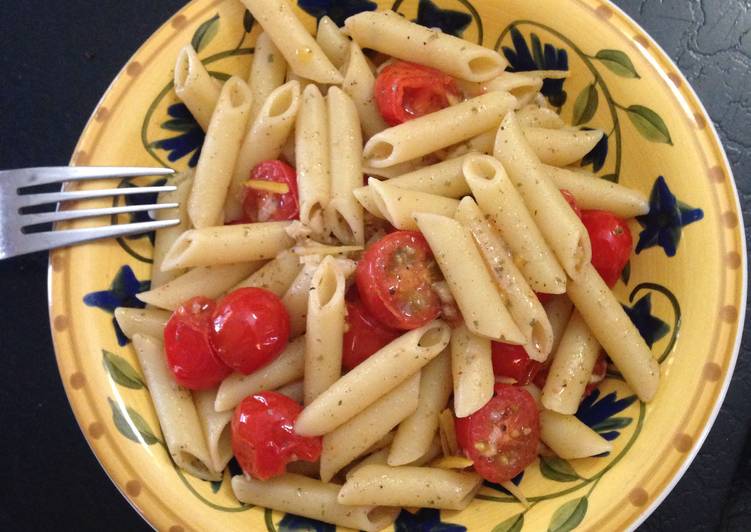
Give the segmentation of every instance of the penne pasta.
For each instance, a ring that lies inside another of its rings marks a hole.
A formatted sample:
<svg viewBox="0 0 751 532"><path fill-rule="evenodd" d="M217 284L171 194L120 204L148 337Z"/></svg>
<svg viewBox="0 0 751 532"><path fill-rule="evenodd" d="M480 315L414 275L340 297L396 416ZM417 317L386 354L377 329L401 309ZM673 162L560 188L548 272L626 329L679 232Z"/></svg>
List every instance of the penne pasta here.
<svg viewBox="0 0 751 532"><path fill-rule="evenodd" d="M583 270L579 280L569 282L569 297L596 338L623 376L626 382L642 401L649 402L654 398L659 384L660 374L660 367L641 335L616 298L592 265L588 264Z"/></svg>
<svg viewBox="0 0 751 532"><path fill-rule="evenodd" d="M565 415L543 409L540 414L541 440L558 456L566 460L596 456L603 453L612 451L612 444L586 425L573 415Z"/></svg>
<svg viewBox="0 0 751 532"><path fill-rule="evenodd" d="M526 339L514 322L483 262L482 257L473 242L471 233L454 219L434 214L420 213L414 215L420 230L426 238L462 314L468 329L475 334L506 343L525 344Z"/></svg>
<svg viewBox="0 0 751 532"><path fill-rule="evenodd" d="M470 193L470 189L465 180L462 169L465 159L465 155L412 171L388 180L387 184L395 187L417 191L450 198L460 198Z"/></svg>
<svg viewBox="0 0 751 532"><path fill-rule="evenodd" d="M601 139L604 133L597 130L547 129L532 127L528 127L523 129L525 138L539 160L545 164L558 167L567 166L581 160L584 156L590 152Z"/></svg>
<svg viewBox="0 0 751 532"><path fill-rule="evenodd" d="M389 453L389 448L384 448L370 454L350 468L346 468L346 473L345 477L348 478L359 469L368 465L387 465L387 461Z"/></svg>
<svg viewBox="0 0 751 532"><path fill-rule="evenodd" d="M248 123L252 96L245 82L234 76L225 83L210 122L202 148L196 170L190 195L188 199L187 210L193 226L197 229L221 225L224 219L223 209L244 134Z"/></svg>
<svg viewBox="0 0 751 532"><path fill-rule="evenodd" d="M367 176L373 177L373 176L385 179L390 179L401 176L407 173L415 171L425 167L425 157L422 157L383 168L375 168L364 164L363 171Z"/></svg>
<svg viewBox="0 0 751 532"><path fill-rule="evenodd" d="M321 49L335 67L339 69L343 66L346 61L349 54L350 41L331 18L327 16L324 16L319 19L316 40Z"/></svg>
<svg viewBox="0 0 751 532"><path fill-rule="evenodd" d="M344 78L342 85L342 90L351 97L357 109L365 139L369 138L388 127L377 107L374 94L375 78L359 45L355 42L350 41L348 55L342 67Z"/></svg>
<svg viewBox="0 0 751 532"><path fill-rule="evenodd" d="M280 297L287 291L297 276L301 268L299 258L291 251L285 250L263 266L247 278L233 287L231 291L241 288L248 287L262 288L271 292Z"/></svg>
<svg viewBox="0 0 751 532"><path fill-rule="evenodd" d="M205 443L199 419L190 391L178 385L174 380L168 367L161 341L149 336L135 334L133 338L134 347L160 424L167 449L177 466L196 477L205 480L219 480L222 476L215 471Z"/></svg>
<svg viewBox="0 0 751 532"><path fill-rule="evenodd" d="M517 111L517 116L523 128L532 127L550 129L561 129L566 125L558 113L552 109L531 104L522 108Z"/></svg>
<svg viewBox="0 0 751 532"><path fill-rule="evenodd" d="M378 532L394 522L399 512L398 508L366 506L341 505L337 501L340 486L299 475L288 473L282 476L262 481L239 475L232 477L232 490L237 499L244 503L268 508L366 532Z"/></svg>
<svg viewBox="0 0 751 532"><path fill-rule="evenodd" d="M217 390L193 391L193 398L210 457L213 471L221 474L233 456L230 424L233 413L232 411L217 412L214 407Z"/></svg>
<svg viewBox="0 0 751 532"><path fill-rule="evenodd" d="M545 170L552 181L559 189L565 189L573 195L578 206L584 210L604 210L609 211L622 218L631 218L649 212L649 203L646 197L640 192L600 178L592 174L549 166L544 166Z"/></svg>
<svg viewBox="0 0 751 532"><path fill-rule="evenodd" d="M163 310L147 308L146 309L119 307L114 310L115 320L125 336L131 340L135 334L153 337L158 339L163 337L163 330L172 313Z"/></svg>
<svg viewBox="0 0 751 532"><path fill-rule="evenodd" d="M328 481L345 466L352 462L402 421L413 413L417 407L420 387L420 372L417 372L352 418L323 437L320 474L323 481Z"/></svg>
<svg viewBox="0 0 751 532"><path fill-rule="evenodd" d="M285 230L292 222L267 222L263 223L242 224L188 230L177 239L164 258L162 269L168 270L179 268L239 263L270 259L292 246L294 242L287 234Z"/></svg>
<svg viewBox="0 0 751 532"><path fill-rule="evenodd" d="M278 394L279 393L288 397L292 399L298 403L302 404L304 399L303 381L296 381L281 387L276 390ZM316 468L316 476L318 473L318 468ZM310 463L308 462L302 462L305 463Z"/></svg>
<svg viewBox="0 0 751 532"><path fill-rule="evenodd" d="M544 308L549 320L553 334L553 341L551 353L556 351L561 340L573 310L573 304L567 295L557 295L545 304Z"/></svg>
<svg viewBox="0 0 751 532"><path fill-rule="evenodd" d="M255 43L253 58L247 83L253 98L251 106L249 123L253 124L262 107L274 90L284 84L287 70L286 61L267 33L261 31Z"/></svg>
<svg viewBox="0 0 751 532"><path fill-rule="evenodd" d="M246 7L260 24L287 61L289 69L296 74L319 83L340 84L342 80L342 76L331 63L313 37L307 32L302 23L296 16L287 0L242 0Z"/></svg>
<svg viewBox="0 0 751 532"><path fill-rule="evenodd" d="M160 193L158 197L158 203L179 203L178 209L155 210L155 220L163 220L179 218L180 224L162 229L156 231L152 258L151 279L151 289L156 288L182 275L186 271L178 270L162 271L161 266L167 252L174 242L182 233L190 228L190 222L187 212L187 203L192 184L192 174L177 174L169 183L178 187L176 191Z"/></svg>
<svg viewBox="0 0 751 532"><path fill-rule="evenodd" d="M531 74L526 72L502 72L496 77L484 83L480 84L479 93L484 93L494 91L498 91L511 93L517 100L516 109L520 109L531 103L534 98L541 90L543 83L543 78Z"/></svg>
<svg viewBox="0 0 751 532"><path fill-rule="evenodd" d="M454 401L454 408L456 417L461 418L467 417L482 408L492 397L494 392L495 380L491 356L491 345L490 340L473 334L463 325L452 330L451 345L451 363L453 379Z"/></svg>
<svg viewBox="0 0 751 532"><path fill-rule="evenodd" d="M202 296L214 299L228 291L240 281L263 266L263 260L255 262L201 267L195 268L166 284L151 290L137 294L137 298L147 304L172 311L176 310L182 303L196 296Z"/></svg>
<svg viewBox="0 0 751 532"><path fill-rule="evenodd" d="M210 121L221 92L221 84L211 77L191 45L186 45L179 52L174 71L174 80L175 93L188 109L204 131L208 131Z"/></svg>
<svg viewBox="0 0 751 532"><path fill-rule="evenodd" d="M447 34L411 22L393 11L362 12L345 20L345 26L354 40L363 48L373 49L397 58L432 67L461 79L478 82L487 81L501 74L505 69L508 63L501 55L494 51Z"/></svg>
<svg viewBox="0 0 751 532"><path fill-rule="evenodd" d="M264 101L242 142L233 171L232 180L225 204L225 220L230 221L240 219L242 215L242 203L245 196L245 183L250 178L252 170L262 162L277 159L280 155L284 145L291 133L300 107L300 84L296 80L275 88Z"/></svg>
<svg viewBox="0 0 751 532"><path fill-rule="evenodd" d="M424 367L421 372L418 403L415 412L401 422L390 448L387 461L383 462L393 466L410 464L424 456L430 449L435 439L438 423L438 414L445 408L452 390L451 381L451 359L449 351L444 351Z"/></svg>
<svg viewBox="0 0 751 532"><path fill-rule="evenodd" d="M304 383L304 404L308 405L340 377L342 362L342 339L344 334L345 316L345 307L344 298L346 287L346 277L334 257L328 256L320 264L313 275L309 290L306 335Z"/></svg>
<svg viewBox="0 0 751 532"><path fill-rule="evenodd" d="M376 168L391 166L420 157L455 144L498 126L506 113L514 106L515 98L508 93L492 92L406 122L383 131L373 136L365 145L364 156L366 163ZM434 133L440 131L440 136Z"/></svg>
<svg viewBox="0 0 751 532"><path fill-rule="evenodd" d="M325 210L330 198L331 185L329 144L328 115L324 99L317 86L309 85L304 89L301 106L297 119L295 133L295 150L300 208L300 221L312 229L314 234L323 235Z"/></svg>
<svg viewBox="0 0 751 532"><path fill-rule="evenodd" d="M337 87L330 87L327 98L330 140L329 151L331 182L331 190L330 201L326 207L326 225L339 240L346 244L364 244L364 223L362 207L352 194L352 190L362 185L362 136L360 123L354 102L347 94Z"/></svg>
<svg viewBox="0 0 751 532"><path fill-rule="evenodd" d="M583 269L591 260L591 245L587 230L544 170L539 160L528 144L514 114L509 112L498 131L494 153L496 158L502 162L512 182L516 186L536 224L565 271L571 278L577 278Z"/></svg>
<svg viewBox="0 0 751 532"><path fill-rule="evenodd" d="M398 506L460 510L466 508L482 485L482 477L474 473L466 473L427 467L393 467L381 465L366 465L349 476L339 492L337 500L342 504L350 505L373 504L388 506Z"/></svg>
<svg viewBox="0 0 751 532"><path fill-rule="evenodd" d="M569 321L551 364L542 394L542 403L546 409L563 414L575 414L578 408L600 352L600 345L594 337L579 313L575 311Z"/></svg>
<svg viewBox="0 0 751 532"><path fill-rule="evenodd" d="M396 228L402 230L418 230L417 224L412 214L416 212L425 212L449 217L453 216L459 204L458 200L412 190L393 187L388 181L382 182L370 177L367 188L368 192L362 192L357 195L358 200L367 193L374 207L380 215Z"/></svg>
<svg viewBox="0 0 751 532"><path fill-rule="evenodd" d="M488 221L472 198L466 197L461 202L456 214L456 219L470 230L490 272L505 299L505 303L514 321L527 340L524 346L525 350L533 360L544 362L552 350L553 332L546 314L537 296L532 290L517 267L504 242L493 225Z"/></svg>
<svg viewBox="0 0 751 532"><path fill-rule="evenodd" d="M439 354L448 345L450 334L448 325L440 321L434 321L425 326L406 333L378 351L341 378L303 410L298 417L295 427L297 434L312 436L329 433L362 411L420 369Z"/></svg>
<svg viewBox="0 0 751 532"><path fill-rule="evenodd" d="M303 336L290 342L280 356L270 363L249 375L243 375L239 373L234 373L222 381L217 392L214 407L217 412L231 410L247 397L265 390L273 390L303 378L304 368L304 360L305 340Z"/></svg>
<svg viewBox="0 0 751 532"><path fill-rule="evenodd" d="M297 276L284 294L281 299L286 309L290 319L290 337L295 338L305 333L307 324L308 304L309 293L313 277L319 265L314 262L310 262L303 265Z"/></svg>

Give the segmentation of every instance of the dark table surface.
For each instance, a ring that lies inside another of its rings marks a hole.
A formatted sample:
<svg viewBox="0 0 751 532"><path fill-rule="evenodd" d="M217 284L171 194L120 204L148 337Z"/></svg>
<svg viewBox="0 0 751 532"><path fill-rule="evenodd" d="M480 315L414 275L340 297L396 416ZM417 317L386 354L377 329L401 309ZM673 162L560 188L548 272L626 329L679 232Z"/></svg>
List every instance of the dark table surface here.
<svg viewBox="0 0 751 532"><path fill-rule="evenodd" d="M0 379L0 453L6 468L0 500L0 530L148 530L148 526L120 495L94 458L78 428L60 382L49 335L46 301L47 254L42 253L0 263L0 343L5 372ZM181 0L77 0L46 2L23 0L4 0L0 31L0 168L66 164L87 118L114 76L140 44L185 2ZM617 4L640 23L667 51L696 89L718 129L733 166L746 220L751 206L751 14L750 0L615 0ZM694 463L666 500L643 525L641 530L751 530L751 441L748 437L751 389L751 343L746 337L729 392L716 423Z"/></svg>

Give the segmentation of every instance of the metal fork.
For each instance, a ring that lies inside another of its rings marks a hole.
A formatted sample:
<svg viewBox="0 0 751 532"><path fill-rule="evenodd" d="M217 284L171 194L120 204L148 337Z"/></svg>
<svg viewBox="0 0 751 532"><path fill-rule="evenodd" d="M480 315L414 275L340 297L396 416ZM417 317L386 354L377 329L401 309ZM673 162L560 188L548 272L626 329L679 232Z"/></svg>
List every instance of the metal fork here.
<svg viewBox="0 0 751 532"><path fill-rule="evenodd" d="M175 186L157 186L36 193L21 193L24 188L64 182L119 178L131 178L147 176L166 176L174 173L172 169L127 167L42 167L0 171L0 260L19 255L73 245L100 239L121 237L150 231L179 224L179 219L122 224L91 228L32 232L28 229L35 225L112 215L176 208L179 204L171 203L74 210L60 210L59 205L64 202L98 198L167 192L176 190ZM58 204L58 209L53 212L34 213L28 214L21 212L28 208L47 204Z"/></svg>

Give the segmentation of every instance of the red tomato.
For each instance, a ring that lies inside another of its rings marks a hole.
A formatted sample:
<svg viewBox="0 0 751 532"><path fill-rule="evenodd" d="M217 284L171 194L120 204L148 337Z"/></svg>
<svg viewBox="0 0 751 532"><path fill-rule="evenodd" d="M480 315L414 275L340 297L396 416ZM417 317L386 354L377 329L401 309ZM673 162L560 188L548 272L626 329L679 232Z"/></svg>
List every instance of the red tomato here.
<svg viewBox="0 0 751 532"><path fill-rule="evenodd" d="M345 370L350 371L370 356L395 339L400 336L401 332L387 327L380 323L367 309L358 296L348 297L346 302L347 314L346 322L348 328L343 337L343 357L342 362Z"/></svg>
<svg viewBox="0 0 751 532"><path fill-rule="evenodd" d="M205 297L195 297L183 303L172 315L164 328L164 346L168 364L178 384L193 390L211 389L232 372L216 355L210 344L209 338L211 326L211 317L215 307L214 301Z"/></svg>
<svg viewBox="0 0 751 532"><path fill-rule="evenodd" d="M247 223L258 222L292 220L299 217L299 201L296 172L294 168L282 161L273 160L260 163L253 169L250 176L251 180L276 182L286 185L289 189L288 193L282 194L246 187L243 205L244 217L242 221Z"/></svg>
<svg viewBox="0 0 751 532"><path fill-rule="evenodd" d="M493 341L492 344L492 360L494 375L502 377L514 378L517 385L526 385L533 381L535 377L542 367L542 363L530 359L528 355L522 346L502 343Z"/></svg>
<svg viewBox="0 0 751 532"><path fill-rule="evenodd" d="M389 327L401 330L409 330L419 328L437 317L441 309L441 301L430 285L438 278L432 254L427 242L421 233L413 231L396 231L385 236L368 247L357 266L356 279L359 294L366 308L379 321Z"/></svg>
<svg viewBox="0 0 751 532"><path fill-rule="evenodd" d="M592 246L592 263L607 285L612 288L617 282L624 268L628 262L632 251L633 241L632 235L626 221L607 211L591 210L584 210L582 214L582 221L587 229L589 234Z"/></svg>
<svg viewBox="0 0 751 532"><path fill-rule="evenodd" d="M319 459L322 448L322 441L320 437L307 437L296 434L294 430L294 424L303 407L291 399L277 392L265 391L245 398L236 408L231 422L232 444L233 452L244 472L257 479L264 480L284 474L286 466L289 462L301 460L313 462Z"/></svg>
<svg viewBox="0 0 751 532"><path fill-rule="evenodd" d="M280 355L286 346L290 335L290 322L288 314L281 300L273 293L267 290L258 288L242 288L232 292L218 301L212 317L211 344L218 356L227 366L240 373L249 374L271 362Z"/></svg>
<svg viewBox="0 0 751 532"><path fill-rule="evenodd" d="M582 210L578 206L576 202L575 198L572 193L564 189L559 190L579 218L581 218L582 214Z"/></svg>
<svg viewBox="0 0 751 532"><path fill-rule="evenodd" d="M487 480L498 483L510 480L525 469L536 458L540 437L540 426L538 410L534 399L525 389L514 386L496 386L496 394L483 408L466 418L457 418L456 423L457 439L466 456L472 460L477 473Z"/></svg>
<svg viewBox="0 0 751 532"><path fill-rule="evenodd" d="M461 93L454 79L441 71L414 63L398 61L383 68L377 78L374 91L377 105L382 116L389 125L394 126L415 118L446 108L450 105L450 95L458 99Z"/></svg>
<svg viewBox="0 0 751 532"><path fill-rule="evenodd" d="M544 304L550 301L554 296L554 294L540 293L535 293L539 300L541 304Z"/></svg>

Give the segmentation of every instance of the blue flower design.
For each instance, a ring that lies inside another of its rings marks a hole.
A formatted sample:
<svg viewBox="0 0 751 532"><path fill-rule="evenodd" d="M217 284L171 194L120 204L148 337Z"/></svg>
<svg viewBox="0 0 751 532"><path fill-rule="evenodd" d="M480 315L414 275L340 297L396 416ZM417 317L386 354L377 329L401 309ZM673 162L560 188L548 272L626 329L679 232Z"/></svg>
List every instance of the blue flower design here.
<svg viewBox="0 0 751 532"><path fill-rule="evenodd" d="M635 402L637 398L633 395L618 400L616 392L612 392L600 399L600 390L596 389L582 401L576 415L578 419L600 434L604 438L609 441L616 439L620 434L619 430L631 424L633 418L627 417L614 417Z"/></svg>
<svg viewBox="0 0 751 532"><path fill-rule="evenodd" d="M420 0L418 7L418 15L414 22L429 28L440 28L443 33L449 34L460 37L472 21L471 15L463 12L440 8L432 0Z"/></svg>
<svg viewBox="0 0 751 532"><path fill-rule="evenodd" d="M192 153L188 164L191 168L196 166L199 158L205 135L202 129L193 117L185 105L181 103L170 105L167 112L171 118L161 124L163 129L180 133L175 136L155 141L150 144L152 148L164 150L169 152L167 157L170 162L175 162Z"/></svg>
<svg viewBox="0 0 751 532"><path fill-rule="evenodd" d="M443 522L441 519L440 510L424 508L419 510L415 515L405 510L401 511L395 523L395 532L466 532L466 527L451 523Z"/></svg>
<svg viewBox="0 0 751 532"><path fill-rule="evenodd" d="M592 165L592 171L595 173L599 172L603 167L607 159L609 146L609 139L608 135L603 135L602 137L589 153L584 156L581 162L581 167L584 167L590 164ZM591 128L582 128L585 130L591 130Z"/></svg>
<svg viewBox="0 0 751 532"><path fill-rule="evenodd" d="M377 9L377 3L369 0L298 0L298 6L303 10L317 19L327 16L331 18L339 27L343 26L346 19L351 16L364 11L373 11Z"/></svg>
<svg viewBox="0 0 751 532"><path fill-rule="evenodd" d="M510 31L512 39L513 48L503 47L503 52L509 63L511 72L518 72L538 70L568 70L568 55L566 50L557 48L551 44L542 44L539 37L533 32L530 37L532 47L532 51L518 28L512 27ZM563 89L565 79L553 79L545 78L541 92L551 104L557 107L563 106L567 99L567 94Z"/></svg>
<svg viewBox="0 0 751 532"><path fill-rule="evenodd" d="M330 524L292 514L286 514L279 523L278 530L280 532L336 532L336 527Z"/></svg>
<svg viewBox="0 0 751 532"><path fill-rule="evenodd" d="M145 308L145 304L135 297L138 293L149 290L151 281L140 281L129 266L125 265L117 273L108 290L97 291L86 294L83 299L84 304L91 307L96 307L114 315L114 310L118 307ZM128 340L113 317L112 321L119 346L127 345Z"/></svg>
<svg viewBox="0 0 751 532"><path fill-rule="evenodd" d="M705 213L700 209L691 207L677 200L668 187L663 176L659 176L654 185L650 197L650 210L648 214L635 217L643 229L640 233L636 249L637 254L646 249L657 246L662 247L667 256L671 257L675 255L682 235L682 227L703 219Z"/></svg>
<svg viewBox="0 0 751 532"><path fill-rule="evenodd" d="M623 305L624 310L634 324L637 328L647 344L651 348L653 344L669 333L671 327L665 322L652 314L651 294L648 293L641 298L631 307Z"/></svg>
<svg viewBox="0 0 751 532"><path fill-rule="evenodd" d="M483 484L484 486L500 492L511 496L511 493L499 484L488 481L484 481ZM521 483L524 475L524 470L516 476L510 481L517 486Z"/></svg>

